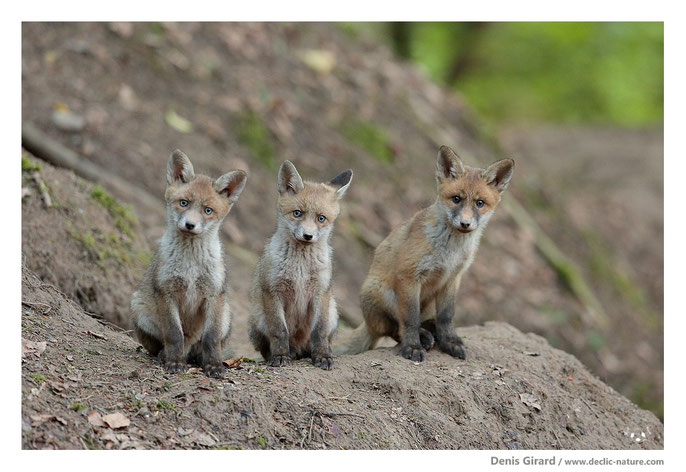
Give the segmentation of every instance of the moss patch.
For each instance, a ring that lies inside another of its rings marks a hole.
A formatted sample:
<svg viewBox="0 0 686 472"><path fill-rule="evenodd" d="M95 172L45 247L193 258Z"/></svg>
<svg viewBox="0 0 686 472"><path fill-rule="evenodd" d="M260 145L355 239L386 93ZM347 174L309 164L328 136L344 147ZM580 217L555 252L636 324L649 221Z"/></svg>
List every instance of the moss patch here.
<svg viewBox="0 0 686 472"><path fill-rule="evenodd" d="M246 147L254 159L268 169L276 169L276 153L270 132L261 116L257 112L247 109L240 113L238 124L238 139L241 144Z"/></svg>
<svg viewBox="0 0 686 472"><path fill-rule="evenodd" d="M390 163L393 159L393 154L387 132L376 124L369 121L365 121L354 119L345 120L341 125L341 131L344 136L374 157L383 162Z"/></svg>
<svg viewBox="0 0 686 472"><path fill-rule="evenodd" d="M115 226L131 238L133 235L131 227L137 225L137 218L131 213L130 208L119 203L104 190L101 186L96 184L91 188L90 197L107 210L110 215L114 218Z"/></svg>
<svg viewBox="0 0 686 472"><path fill-rule="evenodd" d="M40 164L33 161L27 157L23 155L22 154L21 161L22 172L28 172L39 171L41 170L41 166Z"/></svg>
<svg viewBox="0 0 686 472"><path fill-rule="evenodd" d="M68 233L73 239L81 243L82 245L91 255L100 266L107 260L113 260L120 264L125 264L133 267L140 266L146 266L150 261L151 257L151 253L145 250L138 249L134 249L130 239L117 233L104 233L96 228L85 231L79 231L70 226Z"/></svg>

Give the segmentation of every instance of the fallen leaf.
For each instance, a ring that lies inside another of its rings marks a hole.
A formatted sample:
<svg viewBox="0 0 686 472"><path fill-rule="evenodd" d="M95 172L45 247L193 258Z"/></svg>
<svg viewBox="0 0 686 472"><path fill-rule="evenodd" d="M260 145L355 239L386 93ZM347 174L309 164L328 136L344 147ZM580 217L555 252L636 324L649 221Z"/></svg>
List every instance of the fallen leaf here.
<svg viewBox="0 0 686 472"><path fill-rule="evenodd" d="M165 115L165 120L168 125L177 131L184 133L191 133L194 131L194 127L192 123L188 120L184 118L177 114L175 110L170 108L167 111Z"/></svg>
<svg viewBox="0 0 686 472"><path fill-rule="evenodd" d="M116 412L102 417L103 420L110 428L115 429L127 427L130 425L130 420L126 416L119 412Z"/></svg>
<svg viewBox="0 0 686 472"><path fill-rule="evenodd" d="M520 398L521 401L526 405L532 407L540 412L541 408L540 403L539 404L540 400L530 393L526 393L522 394L519 394Z"/></svg>
<svg viewBox="0 0 686 472"><path fill-rule="evenodd" d="M327 433L336 436L340 435L341 431L340 427L335 423L336 422L326 420L325 423L327 431Z"/></svg>
<svg viewBox="0 0 686 472"><path fill-rule="evenodd" d="M244 356L238 356L240 357L233 358L226 360L223 361L223 363L226 367L231 368L239 368L241 364L243 357Z"/></svg>
<svg viewBox="0 0 686 472"><path fill-rule="evenodd" d="M199 444L205 446L210 447L215 445L216 441L211 437L208 434L196 431L194 431L188 435L188 441Z"/></svg>
<svg viewBox="0 0 686 472"><path fill-rule="evenodd" d="M106 425L103 421L102 417L99 413L95 411L91 411L87 418L88 418L88 422L92 425L96 427L102 427Z"/></svg>
<svg viewBox="0 0 686 472"><path fill-rule="evenodd" d="M47 343L43 341L39 342L29 340L22 338L22 359L28 354L35 354L38 358L44 352L47 346Z"/></svg>
<svg viewBox="0 0 686 472"><path fill-rule="evenodd" d="M327 74L332 71L336 64L335 55L330 51L319 49L308 49L301 52L301 59L306 65L317 72L324 74Z"/></svg>
<svg viewBox="0 0 686 472"><path fill-rule="evenodd" d="M37 426L48 421L57 421L63 425L67 426L67 421L60 417L54 415L46 414L39 414L35 415L31 415L30 417L32 421L32 426Z"/></svg>

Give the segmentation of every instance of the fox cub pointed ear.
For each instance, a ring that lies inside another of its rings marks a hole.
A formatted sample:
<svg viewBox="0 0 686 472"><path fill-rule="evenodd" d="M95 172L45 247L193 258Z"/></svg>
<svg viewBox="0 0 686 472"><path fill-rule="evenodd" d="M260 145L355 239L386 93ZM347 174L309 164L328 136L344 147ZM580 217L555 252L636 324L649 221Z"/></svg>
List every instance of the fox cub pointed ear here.
<svg viewBox="0 0 686 472"><path fill-rule="evenodd" d="M439 181L448 178L456 179L465 174L464 166L461 160L457 155L450 147L444 145L440 147L438 154L436 176Z"/></svg>
<svg viewBox="0 0 686 472"><path fill-rule="evenodd" d="M344 195L352 180L353 175L353 171L350 169L346 169L327 183L337 188L335 192L336 199L340 199Z"/></svg>
<svg viewBox="0 0 686 472"><path fill-rule="evenodd" d="M247 180L247 174L242 170L235 170L224 174L217 179L213 184L214 191L227 198L231 204L236 202L244 188Z"/></svg>
<svg viewBox="0 0 686 472"><path fill-rule="evenodd" d="M177 181L184 183L187 183L194 180L195 176L193 166L189 158L181 151L177 149L173 151L169 157L167 167L167 180L169 185Z"/></svg>
<svg viewBox="0 0 686 472"><path fill-rule="evenodd" d="M483 177L486 181L488 185L494 185L499 192L505 191L512 177L515 163L513 159L504 159L491 164L483 173Z"/></svg>
<svg viewBox="0 0 686 472"><path fill-rule="evenodd" d="M280 167L278 174L278 178L277 182L279 194L283 194L289 192L292 194L296 194L305 188L302 179L293 164L287 159Z"/></svg>

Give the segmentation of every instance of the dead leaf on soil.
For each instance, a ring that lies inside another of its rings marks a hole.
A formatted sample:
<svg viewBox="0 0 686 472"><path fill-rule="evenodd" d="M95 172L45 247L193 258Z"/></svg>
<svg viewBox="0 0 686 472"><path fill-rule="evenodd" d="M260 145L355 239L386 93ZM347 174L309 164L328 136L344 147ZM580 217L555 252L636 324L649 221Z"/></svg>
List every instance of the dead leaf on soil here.
<svg viewBox="0 0 686 472"><path fill-rule="evenodd" d="M39 342L29 340L22 338L22 359L28 354L35 354L38 358L44 352L47 346L47 343L43 341Z"/></svg>
<svg viewBox="0 0 686 472"><path fill-rule="evenodd" d="M333 421L325 420L326 432L336 437L340 435L341 431L340 427L334 422Z"/></svg>
<svg viewBox="0 0 686 472"><path fill-rule="evenodd" d="M37 414L35 415L31 415L30 417L32 421L32 426L37 426L44 423L48 421L57 421L66 427L67 421L60 417L54 415L46 414Z"/></svg>
<svg viewBox="0 0 686 472"><path fill-rule="evenodd" d="M215 445L216 441L210 436L208 434L196 431L194 431L188 435L188 441L199 444L203 446L210 447Z"/></svg>
<svg viewBox="0 0 686 472"><path fill-rule="evenodd" d="M530 393L526 393L522 394L519 394L520 398L521 401L526 405L532 407L537 410L541 412L540 400Z"/></svg>
<svg viewBox="0 0 686 472"><path fill-rule="evenodd" d="M168 109L165 115L165 120L168 125L177 131L184 133L191 133L194 131L194 127L192 123L188 120L178 115L174 109Z"/></svg>
<svg viewBox="0 0 686 472"><path fill-rule="evenodd" d="M88 422L92 425L96 427L102 427L106 425L103 421L102 417L99 413L95 411L91 411L88 416Z"/></svg>
<svg viewBox="0 0 686 472"><path fill-rule="evenodd" d="M301 59L308 67L319 73L328 74L336 66L336 59L334 54L330 51L319 49L308 49L301 52Z"/></svg>
<svg viewBox="0 0 686 472"><path fill-rule="evenodd" d="M238 356L240 357L233 358L226 360L223 361L223 363L226 367L230 369L233 368L239 369L240 368L243 357L244 356Z"/></svg>
<svg viewBox="0 0 686 472"><path fill-rule="evenodd" d="M130 425L130 420L124 415L120 412L116 412L102 417L103 421L112 429L117 429L127 427Z"/></svg>

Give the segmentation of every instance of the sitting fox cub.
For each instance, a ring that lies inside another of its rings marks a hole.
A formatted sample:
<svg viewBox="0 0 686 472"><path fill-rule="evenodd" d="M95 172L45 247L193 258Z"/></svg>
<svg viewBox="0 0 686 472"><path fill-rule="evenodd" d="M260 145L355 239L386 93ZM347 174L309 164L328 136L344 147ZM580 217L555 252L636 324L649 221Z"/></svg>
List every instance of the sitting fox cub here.
<svg viewBox="0 0 686 472"><path fill-rule="evenodd" d="M277 228L275 234L270 239L256 268L251 295L251 317L249 323L249 335L254 346L272 366L281 366L289 364L291 359L311 356L314 365L327 370L333 367L330 339L337 325L338 314L335 301L331 292L332 264L332 253L329 242L334 222L340 211L339 201L346 191L352 179L352 170L346 170L327 183L303 182L294 165L286 160L280 167L278 177Z"/></svg>
<svg viewBox="0 0 686 472"><path fill-rule="evenodd" d="M223 373L222 356L230 330L230 316L229 303L226 293L226 272L221 244L218 233L221 223L243 190L247 177L243 170L233 170L215 180L203 175L195 175L191 162L185 154L176 149L169 157L167 168L167 185L165 196L167 207L167 228L147 270L131 302L135 332L142 345L153 355L160 355L168 372L180 372L190 362L201 366L207 375L218 376Z"/></svg>
<svg viewBox="0 0 686 472"><path fill-rule="evenodd" d="M389 336L401 344L401 352L404 357L416 361L423 361L427 350L437 343L440 349L456 357L465 358L464 344L453 328L456 294L462 276L473 261L481 235L513 174L514 160L507 159L496 162L484 170L465 166L457 155L448 147L441 146L438 156L436 177L438 190L437 200L431 206L415 214L410 221L395 229L376 249L370 269L361 289L360 300L365 322L355 330L351 339L345 345L336 347L336 354L354 354L373 348L380 337Z"/></svg>

